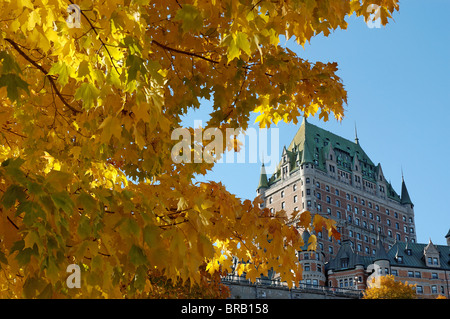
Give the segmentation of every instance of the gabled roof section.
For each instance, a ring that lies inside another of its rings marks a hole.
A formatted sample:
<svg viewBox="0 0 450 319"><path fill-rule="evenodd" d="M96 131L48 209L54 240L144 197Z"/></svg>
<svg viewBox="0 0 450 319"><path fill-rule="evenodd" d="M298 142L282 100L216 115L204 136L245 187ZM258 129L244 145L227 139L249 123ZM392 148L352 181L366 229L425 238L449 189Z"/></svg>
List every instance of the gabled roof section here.
<svg viewBox="0 0 450 319"><path fill-rule="evenodd" d="M428 244L407 242L396 242L393 246L387 253L391 266L397 266L417 268L428 268L426 261L424 257L424 251ZM439 254L440 264L436 269L450 270L450 246L438 245L433 244ZM396 257L401 255L402 259L401 263ZM406 249L410 250L410 254L406 254Z"/></svg>
<svg viewBox="0 0 450 319"><path fill-rule="evenodd" d="M379 236L378 234L377 242L376 253L373 260L375 261L380 260L389 260L389 258L383 245Z"/></svg>
<svg viewBox="0 0 450 319"><path fill-rule="evenodd" d="M357 156L361 166L360 170L366 173L362 176L367 179L375 180L375 165L362 148L360 144L346 139L310 123L304 118L300 127L290 144L287 150L292 150L296 145L302 153L302 159L304 163L313 161L318 169L326 170L325 164L326 156L332 147L338 159L338 167L347 171L351 171L354 156Z"/></svg>

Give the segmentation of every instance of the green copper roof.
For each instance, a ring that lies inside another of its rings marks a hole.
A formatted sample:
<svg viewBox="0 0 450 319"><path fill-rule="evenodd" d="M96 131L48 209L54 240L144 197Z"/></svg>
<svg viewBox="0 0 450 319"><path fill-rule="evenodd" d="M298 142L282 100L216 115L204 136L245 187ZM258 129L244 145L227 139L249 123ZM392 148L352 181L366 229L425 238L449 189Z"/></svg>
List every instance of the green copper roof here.
<svg viewBox="0 0 450 319"><path fill-rule="evenodd" d="M362 148L358 138L356 136L355 141L351 141L312 124L311 125L304 117L302 123L288 147L283 147L283 154L281 159L274 174L268 178L268 187L281 179L282 166L287 164L282 160L285 155L289 164L289 171L293 172L298 169L300 165L310 163L314 164L315 168L327 172L328 168L326 164L327 159L330 159L330 154L334 153L333 161L335 161L338 169L351 173L356 169L355 166L358 162L358 172L362 175L362 179L377 184L378 182L378 177L381 172L381 164L375 165ZM390 183L386 181L388 198L400 202L402 199L395 191ZM406 190L403 197L404 204L411 202Z"/></svg>
<svg viewBox="0 0 450 319"><path fill-rule="evenodd" d="M261 170L260 179L258 186L258 189L263 188L267 188L268 186L268 182L266 173L264 164L263 162Z"/></svg>
<svg viewBox="0 0 450 319"><path fill-rule="evenodd" d="M408 204L413 205L413 204L410 198L407 190L406 185L403 178L402 179L401 199L401 204Z"/></svg>

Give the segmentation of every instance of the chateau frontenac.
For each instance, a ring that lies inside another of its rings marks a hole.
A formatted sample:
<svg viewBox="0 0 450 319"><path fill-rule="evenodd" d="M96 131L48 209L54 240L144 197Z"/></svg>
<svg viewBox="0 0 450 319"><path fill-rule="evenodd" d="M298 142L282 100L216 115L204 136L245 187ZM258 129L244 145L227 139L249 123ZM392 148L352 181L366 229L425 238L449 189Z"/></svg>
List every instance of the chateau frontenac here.
<svg viewBox="0 0 450 319"><path fill-rule="evenodd" d="M273 212L283 210L290 216L295 211L309 211L313 214L319 214L336 221L337 228L341 235L339 240L329 237L326 231L315 233L318 242L316 251L308 251L306 247L299 247L299 261L303 267L303 278L301 287L326 291L333 295L333 291L357 292L366 289L367 279L376 269L381 274L393 274L397 279L416 285L416 292L419 297L430 298L440 295L449 298L450 262L450 231L446 236L448 246L434 245L430 239L428 244L417 244L414 206L407 189L403 175L400 194L395 191L389 180L384 174L380 163L376 164L371 160L361 146L355 130L355 140L351 141L309 123L305 117L300 127L288 147L284 146L279 164L272 175L268 176L263 162L257 192L263 201L261 208L266 207ZM277 274L271 274L264 282L270 286L284 284L277 281ZM310 234L304 231L303 235L305 244ZM289 297L296 296L290 292Z"/></svg>

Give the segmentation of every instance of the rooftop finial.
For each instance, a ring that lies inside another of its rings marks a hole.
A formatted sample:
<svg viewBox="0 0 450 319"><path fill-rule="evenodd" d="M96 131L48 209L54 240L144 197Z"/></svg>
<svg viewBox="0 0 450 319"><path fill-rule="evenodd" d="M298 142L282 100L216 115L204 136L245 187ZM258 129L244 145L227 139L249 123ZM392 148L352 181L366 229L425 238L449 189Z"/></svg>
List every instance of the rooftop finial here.
<svg viewBox="0 0 450 319"><path fill-rule="evenodd" d="M355 143L358 144L359 144L359 140L357 135L357 131L356 120L355 122Z"/></svg>

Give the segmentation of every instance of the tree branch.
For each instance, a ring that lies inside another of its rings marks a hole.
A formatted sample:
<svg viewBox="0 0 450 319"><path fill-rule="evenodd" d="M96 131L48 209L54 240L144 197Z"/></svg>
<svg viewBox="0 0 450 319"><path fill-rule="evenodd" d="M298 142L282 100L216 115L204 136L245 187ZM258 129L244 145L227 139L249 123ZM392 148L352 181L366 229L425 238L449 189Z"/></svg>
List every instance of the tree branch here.
<svg viewBox="0 0 450 319"><path fill-rule="evenodd" d="M162 48L166 50L182 54L199 58L212 63L216 64L220 63L219 62L203 56L195 53L184 51L178 49L172 48L162 44L155 40L152 40L152 44L153 43Z"/></svg>
<svg viewBox="0 0 450 319"><path fill-rule="evenodd" d="M76 109L69 104L68 103L61 94L57 87L55 82L53 79L43 67L38 64L27 55L19 46L19 45L12 40L8 38L5 38L6 41L9 42L18 53L35 67L43 73L49 80L56 94L66 107L67 107L75 113L81 113L81 111Z"/></svg>

